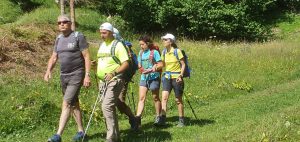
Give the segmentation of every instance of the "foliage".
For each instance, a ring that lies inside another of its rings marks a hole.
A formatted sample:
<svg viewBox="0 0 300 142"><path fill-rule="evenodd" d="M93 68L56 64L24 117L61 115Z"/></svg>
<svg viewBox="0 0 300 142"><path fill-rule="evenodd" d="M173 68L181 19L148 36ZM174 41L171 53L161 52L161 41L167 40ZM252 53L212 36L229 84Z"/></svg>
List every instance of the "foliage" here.
<svg viewBox="0 0 300 142"><path fill-rule="evenodd" d="M21 8L17 5L16 5L8 0L3 0L1 1L0 2L1 11L0 14L0 24L2 24L12 22L16 20L19 15L21 15L22 11Z"/></svg>
<svg viewBox="0 0 300 142"><path fill-rule="evenodd" d="M270 36L270 31L268 26L264 25L264 20L276 7L275 0L237 1L209 0L211 1L202 0L198 1L190 0L183 1L177 0L168 0L164 1L156 0L130 0L126 1L121 1L114 4L114 8L108 5L107 9L116 8L116 13L122 16L123 19L127 22L129 27L136 32L140 33L147 32L159 32L166 31L186 36L193 37L204 38L215 37L219 39L241 39L245 38L250 40L253 39L262 39Z"/></svg>
<svg viewBox="0 0 300 142"><path fill-rule="evenodd" d="M295 12L300 11L300 0L277 0L277 4L281 7L279 8L289 11Z"/></svg>
<svg viewBox="0 0 300 142"><path fill-rule="evenodd" d="M168 102L167 126L163 128L157 128L152 126L155 112L152 95L147 95L142 122L142 132L130 132L129 128L128 119L125 115L118 113L122 141L193 141L197 139L204 141L259 141L264 138L273 141L297 141L299 137L299 109L300 77L300 70L298 42L290 42L246 43L225 43L184 41L178 40L178 46L186 51L189 56L189 63L192 68L192 77L185 80L184 98L186 122L187 126L183 129L179 129L175 126L178 121L178 113L173 91ZM0 126L2 140L9 142L18 141L43 141L49 136L53 135L57 129L61 104L61 91L59 83L59 72L56 67L50 83L43 82L42 77L34 79L30 76L22 77L14 72L10 75L0 76L0 104L4 109L0 109L0 120L4 120ZM86 126L97 96L97 89L93 69L92 71L92 86L88 88L82 88L80 95L84 126ZM97 104L96 111L92 120L88 133L91 142L101 141L105 139L106 130L101 110L100 104ZM130 84L129 91L126 101L132 109L132 91L136 107L138 98L138 82L139 76L137 75L134 80L134 84ZM63 140L67 141L71 140L77 129L73 117L64 131ZM200 120L195 120L187 102L188 99ZM201 132L205 137L199 136ZM220 135L215 135L217 130ZM92 52L97 51L94 47ZM139 44L135 41L134 45Z"/></svg>

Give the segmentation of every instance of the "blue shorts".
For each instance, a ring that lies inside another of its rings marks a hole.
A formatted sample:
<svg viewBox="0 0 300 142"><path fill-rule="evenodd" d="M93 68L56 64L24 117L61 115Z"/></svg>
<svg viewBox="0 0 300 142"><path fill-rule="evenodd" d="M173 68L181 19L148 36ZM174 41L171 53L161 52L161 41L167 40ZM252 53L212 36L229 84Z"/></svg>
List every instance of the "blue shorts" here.
<svg viewBox="0 0 300 142"><path fill-rule="evenodd" d="M176 81L176 77L175 79L170 79L165 78L165 80L164 78L162 82L163 86L163 89L161 90L171 92L172 89L174 89L175 96L177 97L181 97L183 95L184 87L184 81L182 81L179 85Z"/></svg>
<svg viewBox="0 0 300 142"><path fill-rule="evenodd" d="M160 80L161 79L157 78L153 80L141 80L140 82L140 86L143 86L147 88L152 91L159 90L160 86Z"/></svg>

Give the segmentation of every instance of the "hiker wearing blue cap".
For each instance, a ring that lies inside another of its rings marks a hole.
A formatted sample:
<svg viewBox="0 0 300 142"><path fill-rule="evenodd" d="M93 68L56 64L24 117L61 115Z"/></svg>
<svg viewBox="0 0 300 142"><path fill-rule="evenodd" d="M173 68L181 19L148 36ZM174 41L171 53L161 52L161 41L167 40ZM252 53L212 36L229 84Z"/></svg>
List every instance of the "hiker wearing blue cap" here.
<svg viewBox="0 0 300 142"><path fill-rule="evenodd" d="M88 44L83 34L71 30L71 22L69 17L65 15L58 16L58 27L61 33L56 39L53 52L48 62L47 70L43 79L48 82L51 77L52 71L58 59L60 63L60 74L61 84L63 95L62 110L59 123L59 127L56 134L47 141L50 142L61 142L61 136L68 121L70 116L70 114L74 114L75 121L78 127L78 131L73 140L80 140L83 136L83 128L80 108L78 99L81 86L89 87L90 83L90 57L88 49Z"/></svg>

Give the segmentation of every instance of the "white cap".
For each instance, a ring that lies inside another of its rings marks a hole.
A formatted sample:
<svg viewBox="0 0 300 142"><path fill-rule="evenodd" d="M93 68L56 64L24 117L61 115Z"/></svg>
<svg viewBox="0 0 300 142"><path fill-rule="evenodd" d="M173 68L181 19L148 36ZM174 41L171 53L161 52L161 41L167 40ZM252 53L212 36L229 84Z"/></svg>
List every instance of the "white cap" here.
<svg viewBox="0 0 300 142"><path fill-rule="evenodd" d="M103 23L99 28L101 30L107 30L113 32L113 28L112 24L111 24L107 22Z"/></svg>
<svg viewBox="0 0 300 142"><path fill-rule="evenodd" d="M167 33L167 34L161 37L161 39L171 39L174 43L176 40L176 39L174 35L169 33Z"/></svg>
<svg viewBox="0 0 300 142"><path fill-rule="evenodd" d="M115 39L122 40L122 38L118 29L114 28L113 29L113 35Z"/></svg>

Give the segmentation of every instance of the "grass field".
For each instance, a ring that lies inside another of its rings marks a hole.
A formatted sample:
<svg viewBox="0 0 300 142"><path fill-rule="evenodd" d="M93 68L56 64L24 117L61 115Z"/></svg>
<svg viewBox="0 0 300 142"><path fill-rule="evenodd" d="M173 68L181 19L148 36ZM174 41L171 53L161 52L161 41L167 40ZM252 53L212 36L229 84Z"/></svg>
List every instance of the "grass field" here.
<svg viewBox="0 0 300 142"><path fill-rule="evenodd" d="M299 28L300 18L296 15L293 20L280 22L275 29L278 39L262 43L202 41L193 41L179 38L178 46L186 51L192 71L191 78L185 80L185 102L186 127L180 128L176 127L178 115L173 93L168 104L167 127L157 128L152 125L155 112L151 96L148 96L144 112L141 131L133 132L129 130L128 120L123 114L118 114L122 141L159 142L163 141L182 142L201 141L205 142L238 141L254 141L269 142L277 141L296 142L300 140L300 95L300 52L299 43L300 39ZM24 57L38 59L40 63L34 66L28 66L24 69L30 69L34 74L19 70L24 68L13 68L9 73L4 73L0 69L0 142L22 142L45 141L56 132L60 114L61 98L61 89L59 83L59 67L55 68L53 79L48 84L41 79L45 69L46 61L51 52L47 53L52 47L50 39L54 39L55 33L55 20L59 9L49 0L44 0L46 6L38 7L31 12L25 13L20 12L20 7L5 0L0 3L7 10L14 6L14 13L8 13L4 20L0 21L0 37L7 42L24 42L37 51L44 51L43 56L37 56L38 53L21 50L17 52L11 47L0 47L0 58L5 53L15 60L17 65L28 63L27 60L20 60ZM105 16L101 15L96 12L82 8L77 9L79 13L77 21L78 30L83 32L91 43L90 51L94 60L97 51L99 35L96 31L100 23L106 20ZM97 92L94 72L92 72L92 87L81 89L81 95L80 99L83 112L84 124L85 126L97 96ZM97 142L105 140L106 129L104 125L102 113L99 104L88 133L90 142ZM139 73L134 78L134 83L130 84L128 104L133 108L133 98L137 107ZM63 136L63 141L70 141L76 132L75 121L71 118ZM134 52L139 50L136 38L140 35L134 35L130 38L134 45ZM199 120L195 119L187 102L187 98L191 103ZM47 45L39 44L40 39L47 41ZM155 40L161 46L158 34ZM12 56L23 55L18 58Z"/></svg>
<svg viewBox="0 0 300 142"><path fill-rule="evenodd" d="M216 44L212 42L194 42L185 40L178 43L186 51L190 58L190 64L192 68L192 79L186 79L185 96L190 100L199 120L194 118L190 109L185 100L185 107L187 126L183 128L177 128L177 109L174 103L174 97L169 101L168 124L165 128L156 128L152 125L154 117L154 109L151 97L148 97L146 107L142 121L143 126L141 132L130 132L127 118L123 115L119 114L122 137L124 141L235 141L297 141L300 137L299 93L300 89L299 58L300 52L297 43L287 42L252 43ZM44 141L56 131L60 110L61 95L57 70L54 77L49 84L43 82L42 78L30 79L12 76L1 76L0 84L1 104L5 109L1 109L1 134L3 141ZM99 107L89 130L90 141L104 141L105 135L105 128ZM84 112L84 121L86 125L97 93L94 81L90 89L82 89L81 100ZM70 141L76 130L74 120L71 119L63 137L64 141ZM137 103L137 83L133 85L134 98ZM139 77L135 77L136 83Z"/></svg>

